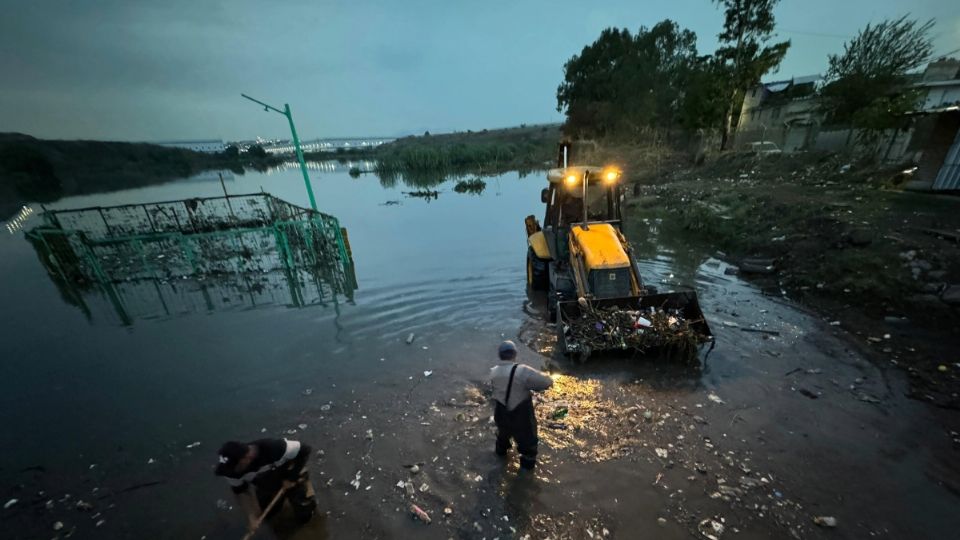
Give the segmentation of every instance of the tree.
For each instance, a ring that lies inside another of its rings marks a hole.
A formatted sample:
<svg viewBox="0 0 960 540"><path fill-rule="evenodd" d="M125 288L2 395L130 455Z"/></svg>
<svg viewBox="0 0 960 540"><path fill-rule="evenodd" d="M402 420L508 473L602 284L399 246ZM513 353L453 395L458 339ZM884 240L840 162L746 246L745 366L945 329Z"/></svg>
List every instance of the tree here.
<svg viewBox="0 0 960 540"><path fill-rule="evenodd" d="M254 158L265 158L268 154L262 146L258 144L255 144L250 146L247 150L248 156Z"/></svg>
<svg viewBox="0 0 960 540"><path fill-rule="evenodd" d="M721 59L729 70L729 100L727 104L721 142L721 149L727 148L734 112L740 108L745 90L757 84L766 73L778 67L790 46L790 40L777 43L770 43L775 25L773 9L779 0L713 0L725 9L724 30L719 35L721 46L716 52L716 56Z"/></svg>
<svg viewBox="0 0 960 540"><path fill-rule="evenodd" d="M235 145L231 144L224 149L223 153L224 157L232 159L236 159L239 155L239 148Z"/></svg>
<svg viewBox="0 0 960 540"><path fill-rule="evenodd" d="M844 46L844 53L830 56L825 86L822 91L823 108L829 123L846 123L875 134L884 129L898 127L900 116L916 107L920 95L917 90L906 87L909 73L924 65L932 55L932 42L929 34L934 25L933 19L921 24L904 16L895 20L887 20L875 25L869 24Z"/></svg>
<svg viewBox="0 0 960 540"><path fill-rule="evenodd" d="M696 61L696 36L692 31L681 29L674 21L664 20L650 29L642 26L635 36L625 29L606 28L597 40L567 61L564 67L564 79L557 89L557 110L568 114L565 129L568 133L581 133L600 136L635 133L644 127L655 126L669 127L674 124L682 95L682 80L690 65Z"/></svg>
<svg viewBox="0 0 960 540"><path fill-rule="evenodd" d="M727 91L730 75L729 70L721 60L714 56L708 55L699 57L690 66L683 78L683 91L677 116L678 123L689 131L721 128L724 124L728 97Z"/></svg>

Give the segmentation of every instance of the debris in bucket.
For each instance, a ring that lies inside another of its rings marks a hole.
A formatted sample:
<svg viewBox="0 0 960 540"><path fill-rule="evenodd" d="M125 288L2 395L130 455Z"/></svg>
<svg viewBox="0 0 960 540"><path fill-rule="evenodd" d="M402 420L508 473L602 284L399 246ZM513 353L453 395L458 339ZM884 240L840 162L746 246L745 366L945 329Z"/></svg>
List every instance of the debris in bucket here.
<svg viewBox="0 0 960 540"><path fill-rule="evenodd" d="M431 519L425 511L415 504L411 504L410 509L411 513L418 519L423 522L427 524L431 524Z"/></svg>
<svg viewBox="0 0 960 540"><path fill-rule="evenodd" d="M694 330L690 324L697 321L689 321L677 310L650 307L644 310L633 310L616 307L596 307L585 301L580 304L583 309L580 317L567 320L563 328L564 336L568 345L586 350L634 349L640 351L661 347L669 347L681 353L695 353L688 356L694 357L698 346L705 341L705 337Z"/></svg>

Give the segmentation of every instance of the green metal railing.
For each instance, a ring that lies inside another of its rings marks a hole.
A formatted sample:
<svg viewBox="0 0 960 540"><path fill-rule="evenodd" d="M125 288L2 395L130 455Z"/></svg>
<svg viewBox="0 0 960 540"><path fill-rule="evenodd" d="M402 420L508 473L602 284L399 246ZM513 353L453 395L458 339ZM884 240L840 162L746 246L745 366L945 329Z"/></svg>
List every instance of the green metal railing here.
<svg viewBox="0 0 960 540"><path fill-rule="evenodd" d="M230 290L249 294L250 303L257 305L255 293L267 287L279 288L282 281L287 304L296 307L324 303L344 294L350 301L357 286L353 262L338 220L332 216L299 207L265 193L136 204L48 211L43 214L44 224L26 233L41 259L65 296L79 305L84 303L84 293L94 289L102 290L117 310L126 325L133 316L124 301L124 291L138 284L156 289L164 308L168 307L160 288L176 283L199 283L205 292L207 285L229 283ZM204 303L211 310L215 303L206 297Z"/></svg>

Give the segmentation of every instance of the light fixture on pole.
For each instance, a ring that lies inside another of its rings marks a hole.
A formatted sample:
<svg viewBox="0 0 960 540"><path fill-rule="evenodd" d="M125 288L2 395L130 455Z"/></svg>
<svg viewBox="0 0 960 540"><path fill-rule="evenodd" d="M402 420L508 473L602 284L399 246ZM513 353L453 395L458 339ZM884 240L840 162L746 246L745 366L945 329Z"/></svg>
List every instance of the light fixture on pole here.
<svg viewBox="0 0 960 540"><path fill-rule="evenodd" d="M291 132L295 150L304 180L311 207L316 212L317 207L311 183L298 136L295 127L290 108L288 104L284 104L284 109L281 110L249 96L245 94L241 94L241 96L258 104L263 106L265 111L273 111L283 115L287 118Z"/></svg>

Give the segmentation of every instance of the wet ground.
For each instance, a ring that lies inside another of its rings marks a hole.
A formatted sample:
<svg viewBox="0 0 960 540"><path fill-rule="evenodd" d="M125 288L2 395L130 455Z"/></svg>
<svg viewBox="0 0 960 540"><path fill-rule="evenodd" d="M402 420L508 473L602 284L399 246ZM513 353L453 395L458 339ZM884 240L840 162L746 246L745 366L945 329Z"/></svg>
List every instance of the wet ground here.
<svg viewBox="0 0 960 540"><path fill-rule="evenodd" d="M120 325L109 303L90 298L91 317L63 299L20 233L0 239L3 357L0 396L0 497L19 500L0 514L4 538L235 538L243 535L245 521L223 482L211 474L217 446L224 440L279 436L296 437L318 450L311 467L323 515L297 531L280 518L262 537L301 538L791 538L953 538L958 524L956 450L927 407L904 397L905 383L899 373L877 367L834 326L723 273L725 265L681 239L661 237L656 223L649 223L650 238L639 243L646 278L663 290L682 285L695 286L718 342L699 371L640 359L611 358L574 366L553 354L553 331L542 318L543 300L524 291L524 215L541 212L539 176L489 178L482 196L454 193L451 181L430 201L404 197L410 186L384 187L370 174L350 179L345 169L313 173L320 208L336 215L349 231L360 287L352 304L304 307L225 305L215 311L182 308L176 316L159 316L144 307L130 326ZM483 382L497 345L504 337L519 340L522 361L550 371L557 382L540 401L542 460L535 476L517 472L515 458L504 464L492 454L492 427ZM220 182L208 179L60 201L58 207L152 201L220 194ZM306 204L298 170L235 177L226 184L231 193L267 191L293 203ZM411 500L432 515L431 526L409 518ZM837 518L835 529L813 524L817 515ZM149 303L150 297L126 298L128 307Z"/></svg>

